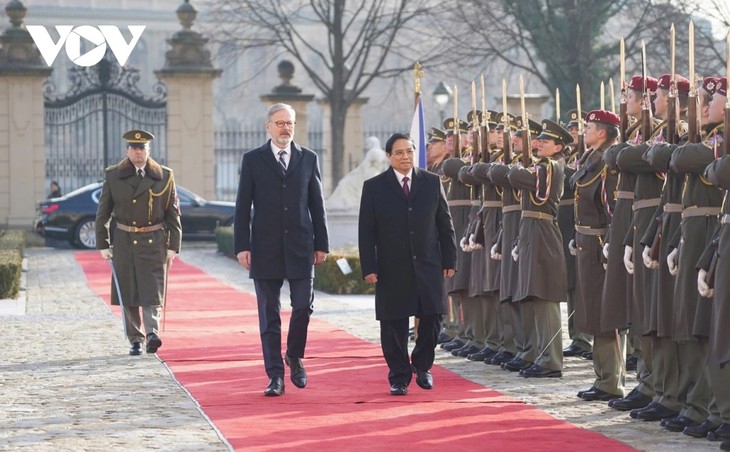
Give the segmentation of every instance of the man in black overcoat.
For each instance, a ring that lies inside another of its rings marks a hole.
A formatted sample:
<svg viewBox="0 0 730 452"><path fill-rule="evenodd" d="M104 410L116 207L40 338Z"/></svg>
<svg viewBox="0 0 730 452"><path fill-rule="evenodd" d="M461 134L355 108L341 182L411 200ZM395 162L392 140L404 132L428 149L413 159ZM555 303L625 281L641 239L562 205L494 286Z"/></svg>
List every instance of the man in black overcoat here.
<svg viewBox="0 0 730 452"><path fill-rule="evenodd" d="M289 281L292 311L289 325L285 361L290 366L292 383L299 388L306 387L307 377L301 360L304 356L309 321L313 308L313 266L322 263L329 251L327 224L317 153L293 142L296 113L288 104L275 104L268 109L266 117L266 129L271 139L262 146L243 154L234 223L234 251L238 260L249 272L249 277L253 279L257 297L261 339L265 366L270 382L264 393L268 396L278 396L284 393L284 361L281 354L280 291L284 279Z"/></svg>
<svg viewBox="0 0 730 452"><path fill-rule="evenodd" d="M407 134L396 133L386 142L385 149L391 165L388 170L364 182L359 215L359 249L363 278L376 287L376 317L381 323L381 345L389 370L390 394L405 396L414 371L417 375L416 382L422 389L432 389L433 381L430 371L435 355L435 348L442 315L446 313L444 279L454 276L456 261L456 238L444 191L438 176L414 167L414 143ZM408 322L410 315L419 318L417 340L409 361L408 350Z"/></svg>

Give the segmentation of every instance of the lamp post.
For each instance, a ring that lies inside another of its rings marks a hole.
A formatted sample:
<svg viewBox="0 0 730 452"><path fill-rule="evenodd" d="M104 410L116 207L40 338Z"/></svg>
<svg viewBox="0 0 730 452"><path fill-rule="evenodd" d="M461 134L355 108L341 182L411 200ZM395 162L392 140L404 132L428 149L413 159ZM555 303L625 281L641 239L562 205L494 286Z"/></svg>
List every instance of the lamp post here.
<svg viewBox="0 0 730 452"><path fill-rule="evenodd" d="M445 107L448 103L452 95L452 90L441 80L437 85L432 94L435 102L438 106L440 115L440 123L443 124L444 118L444 111Z"/></svg>

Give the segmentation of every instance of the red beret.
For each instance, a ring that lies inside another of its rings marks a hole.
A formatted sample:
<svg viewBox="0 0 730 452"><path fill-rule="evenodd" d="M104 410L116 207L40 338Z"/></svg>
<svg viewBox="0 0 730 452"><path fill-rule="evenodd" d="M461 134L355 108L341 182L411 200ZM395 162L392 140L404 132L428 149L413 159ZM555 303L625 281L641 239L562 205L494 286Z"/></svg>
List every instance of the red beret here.
<svg viewBox="0 0 730 452"><path fill-rule="evenodd" d="M684 94L689 94L689 80L679 74L675 74L675 79L678 92ZM669 90L671 78L671 74L664 74L659 78L658 87L662 89Z"/></svg>
<svg viewBox="0 0 730 452"><path fill-rule="evenodd" d="M727 97L727 85L728 85L726 77L723 77L719 79L715 89L715 92Z"/></svg>
<svg viewBox="0 0 730 452"><path fill-rule="evenodd" d="M618 127L620 126L620 117L614 113L606 110L593 110L586 115L585 120L587 122L592 122L603 123L611 125Z"/></svg>
<svg viewBox="0 0 730 452"><path fill-rule="evenodd" d="M631 78L627 88L640 92L643 92L642 76L636 75ZM658 82L654 77L648 76L646 78L646 85L647 89L651 92L655 92L657 88Z"/></svg>
<svg viewBox="0 0 730 452"><path fill-rule="evenodd" d="M717 87L719 81L719 77L705 77L703 80L702 84L702 88L711 95L714 94L715 91Z"/></svg>

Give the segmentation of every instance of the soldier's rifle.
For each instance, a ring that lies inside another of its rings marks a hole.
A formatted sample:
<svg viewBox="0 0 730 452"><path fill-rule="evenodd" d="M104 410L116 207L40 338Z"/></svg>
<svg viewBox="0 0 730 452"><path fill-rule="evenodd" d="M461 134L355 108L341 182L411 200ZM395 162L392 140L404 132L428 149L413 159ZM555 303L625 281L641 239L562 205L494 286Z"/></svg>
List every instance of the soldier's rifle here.
<svg viewBox="0 0 730 452"><path fill-rule="evenodd" d="M453 118L454 122L453 131L453 156L457 158L461 157L460 134L460 127L458 113L458 86L454 85L453 93L454 103L454 114Z"/></svg>
<svg viewBox="0 0 730 452"><path fill-rule="evenodd" d="M529 125L529 120L525 105L524 82L522 75L520 75L519 84L520 82L520 92L521 112L523 125L522 126L522 157L523 165L526 169L531 163L531 154L532 156L531 139Z"/></svg>
<svg viewBox="0 0 730 452"><path fill-rule="evenodd" d="M489 120L492 118L486 109L486 102L485 81L483 73L481 76L481 110L482 112L480 128L481 148L481 156L480 161L485 163L490 161L490 157L489 155L491 146L489 134Z"/></svg>
<svg viewBox="0 0 730 452"><path fill-rule="evenodd" d="M628 95L625 77L625 46L624 39L622 36L620 43L620 87L621 91L620 108L620 136L621 142L625 142L627 139L626 133L629 126L629 120L627 110Z"/></svg>
<svg viewBox="0 0 730 452"><path fill-rule="evenodd" d="M672 24L670 30L671 39L670 42L670 83L668 100L667 119L667 142L670 144L677 144L678 140L677 124L678 104L678 96L676 83L675 62L675 31L674 24Z"/></svg>
<svg viewBox="0 0 730 452"><path fill-rule="evenodd" d="M578 136L576 146L576 158L578 162L585 152L584 130L584 126L581 104L581 100L580 87L577 83L576 88L576 100L578 120L577 126L578 130Z"/></svg>
<svg viewBox="0 0 730 452"><path fill-rule="evenodd" d="M512 153L510 132L511 130L511 126L509 117L507 113L507 103L506 84L506 80L503 78L502 89L502 101L503 111L502 115L503 127L503 155L504 163L509 165L512 161Z"/></svg>
<svg viewBox="0 0 730 452"><path fill-rule="evenodd" d="M699 98L696 80L694 62L694 26L692 21L690 21L689 28L689 77L690 89L688 99L688 139L689 143L700 143L700 127L698 114L699 108Z"/></svg>
<svg viewBox="0 0 730 452"><path fill-rule="evenodd" d="M650 94L647 89L646 79L647 81L646 59L645 44L643 40L641 45L642 53L642 110L641 125L642 141L646 142L650 139L652 132L652 115Z"/></svg>

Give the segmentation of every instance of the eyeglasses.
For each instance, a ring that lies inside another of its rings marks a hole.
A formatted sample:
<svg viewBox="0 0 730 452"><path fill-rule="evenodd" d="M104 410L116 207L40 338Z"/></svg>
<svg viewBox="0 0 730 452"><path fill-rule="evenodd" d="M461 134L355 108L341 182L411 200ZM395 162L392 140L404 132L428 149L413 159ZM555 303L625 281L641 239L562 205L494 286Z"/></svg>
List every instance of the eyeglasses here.
<svg viewBox="0 0 730 452"><path fill-rule="evenodd" d="M273 122L278 128L284 128L285 126L289 128L293 128L295 126L296 122L288 121L280 121L282 120Z"/></svg>
<svg viewBox="0 0 730 452"><path fill-rule="evenodd" d="M400 158L407 156L411 157L415 154L414 153L413 149L410 149L406 150L400 150L392 152L392 156L393 155Z"/></svg>

